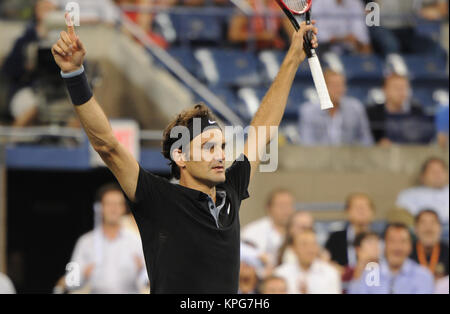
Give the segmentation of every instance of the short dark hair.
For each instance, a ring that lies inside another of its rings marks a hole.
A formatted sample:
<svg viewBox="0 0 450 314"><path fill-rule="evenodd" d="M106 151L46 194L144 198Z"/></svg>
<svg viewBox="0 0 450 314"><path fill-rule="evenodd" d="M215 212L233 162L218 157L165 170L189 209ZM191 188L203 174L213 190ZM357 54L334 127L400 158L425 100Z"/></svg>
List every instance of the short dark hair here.
<svg viewBox="0 0 450 314"><path fill-rule="evenodd" d="M200 118L207 117L211 120L217 120L213 114L207 106L203 103L199 103L193 107L183 111L176 116L168 125L165 129L163 134L162 149L162 153L165 158L169 160L169 165L171 169L171 175L176 179L180 179L180 170L178 166L172 158L172 153L171 149L172 145L178 140L170 136L173 128L178 126L182 126L187 127L190 122L195 118Z"/></svg>
<svg viewBox="0 0 450 314"><path fill-rule="evenodd" d="M436 211L432 209L423 209L425 210L421 210L414 218L414 222L416 226L417 224L423 215L427 214L431 214L431 215L435 216L435 217L439 224L441 224L440 218Z"/></svg>
<svg viewBox="0 0 450 314"><path fill-rule="evenodd" d="M410 230L406 224L399 222L396 222L388 224L384 231L384 239L386 239L387 234L390 229L402 229L406 231L407 231L408 234L411 240L412 240L412 236Z"/></svg>
<svg viewBox="0 0 450 314"><path fill-rule="evenodd" d="M102 185L97 191L96 196L96 201L101 202L106 194L110 192L116 191L122 193L124 193L123 192L119 184L113 182Z"/></svg>
<svg viewBox="0 0 450 314"><path fill-rule="evenodd" d="M367 231L369 232L363 232L356 235L354 242L354 247L358 248L359 247L361 246L362 242L368 238L373 237L375 237L379 239L379 237L377 233L372 231Z"/></svg>

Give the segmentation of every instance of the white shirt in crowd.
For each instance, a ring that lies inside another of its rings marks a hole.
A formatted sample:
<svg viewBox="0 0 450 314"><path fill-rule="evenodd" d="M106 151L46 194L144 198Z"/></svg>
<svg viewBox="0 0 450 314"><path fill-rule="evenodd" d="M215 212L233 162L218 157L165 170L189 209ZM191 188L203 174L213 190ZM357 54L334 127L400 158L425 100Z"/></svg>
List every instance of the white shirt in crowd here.
<svg viewBox="0 0 450 314"><path fill-rule="evenodd" d="M427 187L416 187L404 190L398 196L396 203L398 207L406 209L414 216L418 214L421 210L428 209L432 209L436 211L440 217L442 223L448 224L449 220L449 185L441 189L435 189Z"/></svg>
<svg viewBox="0 0 450 314"><path fill-rule="evenodd" d="M87 282L85 278L81 278L81 285L88 284L92 293L113 293L118 294L135 293L139 293L146 283L147 278L141 242L140 238L129 230L122 228L116 238L112 240L105 237L100 227L82 236L76 244L71 261L77 263L81 274L85 268L91 264L95 265L90 278ZM137 259L144 268L139 269Z"/></svg>
<svg viewBox="0 0 450 314"><path fill-rule="evenodd" d="M357 38L359 42L366 44L370 42L367 25L365 23L365 9L361 0L344 0L340 3L335 0L315 0L312 13L320 30L319 34L318 34L320 42L328 42L334 38L342 38L352 34Z"/></svg>
<svg viewBox="0 0 450 314"><path fill-rule="evenodd" d="M438 280L436 283L435 288L435 294L449 294L449 276L447 276L443 278Z"/></svg>
<svg viewBox="0 0 450 314"><path fill-rule="evenodd" d="M14 287L10 279L5 275L1 273L0 274L0 294L15 294L16 292Z"/></svg>
<svg viewBox="0 0 450 314"><path fill-rule="evenodd" d="M250 242L255 245L259 252L265 253L269 255L273 264L275 263L278 253L278 251L283 241L283 236L276 230L270 217L267 216L250 223L242 229L241 237L242 241Z"/></svg>
<svg viewBox="0 0 450 314"><path fill-rule="evenodd" d="M275 269L274 274L283 278L284 278L287 283L289 294L300 294L303 286L308 294L341 294L342 292L340 276L337 270L327 263L318 259L313 262L310 268L306 271L299 266L298 262L292 263L286 263L281 265Z"/></svg>

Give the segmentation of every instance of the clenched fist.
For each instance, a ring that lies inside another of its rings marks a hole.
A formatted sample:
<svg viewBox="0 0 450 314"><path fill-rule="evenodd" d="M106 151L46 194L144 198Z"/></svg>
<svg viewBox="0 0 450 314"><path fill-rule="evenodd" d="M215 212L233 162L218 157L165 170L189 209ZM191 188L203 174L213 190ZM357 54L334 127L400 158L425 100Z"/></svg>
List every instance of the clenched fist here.
<svg viewBox="0 0 450 314"><path fill-rule="evenodd" d="M60 34L60 37L56 44L53 45L51 50L54 57L56 64L61 68L62 72L67 73L72 72L78 70L82 66L84 57L87 52L78 36L76 35L73 23L72 22L68 13L67 12L65 16L67 25L67 32L63 30Z"/></svg>

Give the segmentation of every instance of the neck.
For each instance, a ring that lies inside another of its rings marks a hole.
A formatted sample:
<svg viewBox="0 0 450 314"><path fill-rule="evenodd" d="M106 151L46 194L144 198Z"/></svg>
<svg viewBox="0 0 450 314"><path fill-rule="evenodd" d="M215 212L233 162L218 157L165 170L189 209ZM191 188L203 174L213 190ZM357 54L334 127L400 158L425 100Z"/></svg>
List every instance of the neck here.
<svg viewBox="0 0 450 314"><path fill-rule="evenodd" d="M328 111L329 115L333 117L334 116L336 115L339 110L339 102L337 101L332 101L333 105L334 104L333 108L329 109Z"/></svg>
<svg viewBox="0 0 450 314"><path fill-rule="evenodd" d="M435 244L430 245L426 245L422 244L423 248L424 248L425 252L427 255L431 254L435 246Z"/></svg>
<svg viewBox="0 0 450 314"><path fill-rule="evenodd" d="M191 177L188 178L184 176L180 178L179 184L185 187L196 190L200 191L210 196L214 201L215 203L216 199L216 187L214 186L209 186Z"/></svg>
<svg viewBox="0 0 450 314"><path fill-rule="evenodd" d="M369 228L368 225L360 225L352 224L353 230L354 228L355 235L357 235L364 232L368 231Z"/></svg>
<svg viewBox="0 0 450 314"><path fill-rule="evenodd" d="M389 113L401 113L403 110L403 104L395 104L390 102L386 102L385 108L386 108Z"/></svg>
<svg viewBox="0 0 450 314"><path fill-rule="evenodd" d="M402 264L398 265L389 265L389 270L390 268L391 273L395 275L396 274L401 270L402 266Z"/></svg>
<svg viewBox="0 0 450 314"><path fill-rule="evenodd" d="M300 261L299 264L301 268L302 269L306 271L309 270L310 266L311 268L312 263L310 262L308 262Z"/></svg>
<svg viewBox="0 0 450 314"><path fill-rule="evenodd" d="M103 232L106 238L107 237L108 239L112 239L116 238L120 230L120 224L108 224L104 223L103 226Z"/></svg>

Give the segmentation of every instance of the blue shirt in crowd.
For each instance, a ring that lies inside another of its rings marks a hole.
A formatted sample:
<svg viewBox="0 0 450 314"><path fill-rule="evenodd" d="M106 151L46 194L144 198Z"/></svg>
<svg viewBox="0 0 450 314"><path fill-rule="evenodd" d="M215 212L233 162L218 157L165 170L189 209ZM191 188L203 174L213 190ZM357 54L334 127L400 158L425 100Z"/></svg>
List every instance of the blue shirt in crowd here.
<svg viewBox="0 0 450 314"><path fill-rule="evenodd" d="M386 261L382 261L380 264L379 273L379 280L377 283L374 279L374 271L372 268L372 273L366 271L361 277L361 278L351 283L349 287L348 293L353 294L432 294L434 291L434 280L430 271L424 267L409 259L407 259L404 263L400 271L395 275L392 274Z"/></svg>

